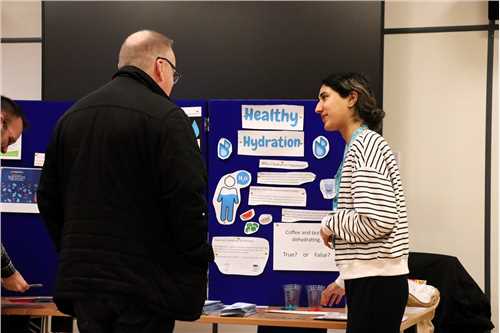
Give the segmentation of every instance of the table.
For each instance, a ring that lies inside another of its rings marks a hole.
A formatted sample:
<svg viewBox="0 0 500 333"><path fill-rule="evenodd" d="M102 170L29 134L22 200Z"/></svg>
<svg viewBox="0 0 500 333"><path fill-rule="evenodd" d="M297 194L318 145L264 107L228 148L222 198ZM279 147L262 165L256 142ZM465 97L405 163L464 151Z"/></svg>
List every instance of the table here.
<svg viewBox="0 0 500 333"><path fill-rule="evenodd" d="M253 325L290 327L313 328L336 329L346 329L346 321L314 320L318 315L313 312L309 315L296 314L290 313L277 313L265 312L269 309L280 309L277 307L271 307L267 309L258 308L256 314L246 317L223 317L215 315L202 315L198 322L212 324L212 333L218 333L218 324L249 325ZM434 316L435 307L423 308L407 307L405 312L406 320L401 325L401 331L409 328L422 322L426 322L432 320ZM320 311L331 311L344 312L344 309L327 308ZM307 308L300 308L297 310L307 310Z"/></svg>
<svg viewBox="0 0 500 333"><path fill-rule="evenodd" d="M218 333L218 324L253 325L291 327L314 328L337 329L346 329L346 321L332 321L318 320L312 319L318 315L313 312L309 315L302 315L290 313L274 313L266 312L268 309L280 309L276 307L270 307L266 309L258 308L256 314L246 317L222 317L215 315L202 315L198 322L212 325L212 333ZM2 315L19 315L40 316L42 320L42 333L51 333L51 317L56 316L68 316L58 311L55 304L51 302L37 303L21 303L13 302L11 297L2 297ZM432 320L434 316L435 307L423 308L407 307L405 314L408 318L401 324L401 331L420 323ZM334 311L343 312L345 309L332 309L323 309L320 311ZM76 325L76 319L73 322L73 331L78 332ZM307 310L307 308L300 308L297 310Z"/></svg>
<svg viewBox="0 0 500 333"><path fill-rule="evenodd" d="M1 315L10 315L33 316L41 318L41 333L51 333L51 317L70 317L59 311L53 302L21 302L25 299L29 299L34 297L2 297L1 302ZM76 323L76 318L73 321L73 332L77 332Z"/></svg>

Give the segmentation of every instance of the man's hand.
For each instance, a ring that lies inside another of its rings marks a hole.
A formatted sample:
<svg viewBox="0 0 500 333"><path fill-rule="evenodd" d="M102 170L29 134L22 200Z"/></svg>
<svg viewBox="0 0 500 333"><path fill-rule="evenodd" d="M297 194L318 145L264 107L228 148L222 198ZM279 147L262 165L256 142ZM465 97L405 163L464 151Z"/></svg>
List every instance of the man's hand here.
<svg viewBox="0 0 500 333"><path fill-rule="evenodd" d="M29 289L29 285L28 284L23 277L17 270L15 273L10 276L6 278L2 278L2 284L4 288L11 291L24 292L28 290Z"/></svg>
<svg viewBox="0 0 500 333"><path fill-rule="evenodd" d="M322 292L321 301L321 305L328 305L330 306L334 304L339 304L342 298L345 294L345 289L338 285L338 284L334 282L330 284L329 284L326 289Z"/></svg>

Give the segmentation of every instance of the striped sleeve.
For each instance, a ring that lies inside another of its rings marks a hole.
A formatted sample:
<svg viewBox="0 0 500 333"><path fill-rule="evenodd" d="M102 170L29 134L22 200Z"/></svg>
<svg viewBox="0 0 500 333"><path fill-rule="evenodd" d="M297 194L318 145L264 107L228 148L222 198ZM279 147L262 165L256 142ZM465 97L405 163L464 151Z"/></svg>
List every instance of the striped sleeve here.
<svg viewBox="0 0 500 333"><path fill-rule="evenodd" d="M342 172L342 183L344 183L344 176L349 187L345 188L352 202L348 205L343 205L333 214L326 224L336 237L350 243L363 243L382 238L391 234L394 228L398 223L399 215L398 194L391 179L391 169L386 162L393 159L390 149L383 139L374 133L368 133L352 145L352 158L349 163L351 167Z"/></svg>
<svg viewBox="0 0 500 333"><path fill-rule="evenodd" d="M390 179L389 179L375 170L367 167L361 167L353 172L353 180L351 190L353 197L353 209L340 209L333 215L329 222L329 227L333 232L336 237L351 243L360 243L369 241L383 237L391 233L395 225L398 221L398 215L396 197Z"/></svg>

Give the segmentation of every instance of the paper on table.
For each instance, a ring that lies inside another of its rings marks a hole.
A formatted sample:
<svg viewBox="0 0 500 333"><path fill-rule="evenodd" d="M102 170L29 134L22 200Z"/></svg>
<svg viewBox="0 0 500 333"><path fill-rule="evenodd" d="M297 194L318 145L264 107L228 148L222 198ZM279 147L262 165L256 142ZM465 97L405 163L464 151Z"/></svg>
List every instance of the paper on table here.
<svg viewBox="0 0 500 333"><path fill-rule="evenodd" d="M304 157L304 132L300 131L262 131L240 130L238 133L238 155L259 156L291 156Z"/></svg>
<svg viewBox="0 0 500 333"><path fill-rule="evenodd" d="M301 185L305 183L311 182L315 180L316 176L314 173L308 172L257 172L257 184L280 185Z"/></svg>
<svg viewBox="0 0 500 333"><path fill-rule="evenodd" d="M248 204L251 206L260 205L283 206L290 206L305 207L307 202L307 194L305 189L292 187L287 188L277 187L250 186L249 195L249 200Z"/></svg>
<svg viewBox="0 0 500 333"><path fill-rule="evenodd" d="M333 311L331 312L327 312L323 315L316 317L313 319L320 320L333 320L346 321L348 316L347 312L339 312ZM402 322L406 320L407 320L407 316L403 316L402 318Z"/></svg>
<svg viewBox="0 0 500 333"><path fill-rule="evenodd" d="M262 273L267 263L269 255L269 243L267 239L254 237L213 237L212 244L215 255L215 262L221 273L226 274L256 276Z"/></svg>
<svg viewBox="0 0 500 333"><path fill-rule="evenodd" d="M312 210L292 209L282 208L282 216L281 221L284 222L310 221L321 221L324 216L325 216L332 211L326 210Z"/></svg>
<svg viewBox="0 0 500 333"><path fill-rule="evenodd" d="M274 313L285 313L290 314L309 315L325 315L329 313L330 312L320 311L315 311L295 310L289 310L273 309L270 309L265 311L265 312Z"/></svg>
<svg viewBox="0 0 500 333"><path fill-rule="evenodd" d="M321 320L335 320L346 321L347 319L347 313L345 312L341 312L333 311L331 312L327 312L324 314L320 316L314 318L314 319Z"/></svg>
<svg viewBox="0 0 500 333"><path fill-rule="evenodd" d="M308 168L309 165L307 161L284 160L278 160L260 159L259 164L259 168L285 169L296 170L304 169Z"/></svg>

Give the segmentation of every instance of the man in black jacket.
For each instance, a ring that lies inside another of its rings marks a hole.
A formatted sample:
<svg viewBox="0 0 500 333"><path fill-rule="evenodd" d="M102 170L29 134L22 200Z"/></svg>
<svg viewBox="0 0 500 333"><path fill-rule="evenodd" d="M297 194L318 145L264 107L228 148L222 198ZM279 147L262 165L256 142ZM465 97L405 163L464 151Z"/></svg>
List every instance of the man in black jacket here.
<svg viewBox="0 0 500 333"><path fill-rule="evenodd" d="M208 262L213 259L213 252L207 241L207 206L205 196L207 174L187 115L168 98L173 86L180 76L176 70L176 60L172 47L172 41L161 34L151 31L139 31L129 36L122 45L119 56L118 71L110 82L77 102L58 122L47 150L38 192L38 206L59 254L59 265L54 300L61 311L77 317L80 332L171 332L175 319L192 320L199 318L206 295L207 271Z"/></svg>

